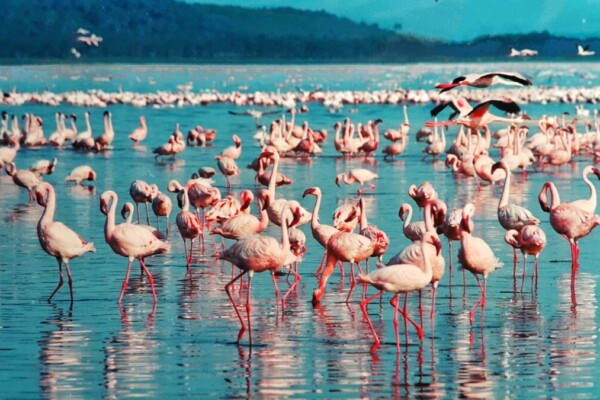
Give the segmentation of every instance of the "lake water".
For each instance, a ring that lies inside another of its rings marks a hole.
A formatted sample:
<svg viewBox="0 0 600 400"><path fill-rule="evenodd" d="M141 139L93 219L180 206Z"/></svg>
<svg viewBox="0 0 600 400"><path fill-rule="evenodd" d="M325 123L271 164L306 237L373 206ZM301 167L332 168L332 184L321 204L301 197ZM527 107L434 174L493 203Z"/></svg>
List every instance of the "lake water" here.
<svg viewBox="0 0 600 400"><path fill-rule="evenodd" d="M172 252L146 260L154 277L159 301L154 309L149 284L135 265L121 308L116 304L128 260L114 254L103 240L104 215L99 212L99 196L108 189L118 192L120 205L129 198L128 187L135 178L155 183L164 191L170 178L184 181L202 165L217 167L213 157L231 143L231 134L239 134L243 141L242 168L259 154L259 146L253 142L254 125L252 118L227 114L235 106L216 103L208 106L160 109L110 105L116 136L113 150L96 155L51 148L20 151L15 163L25 169L38 159L58 157L56 173L44 178L56 188L58 207L55 217L95 244L98 252L71 261L75 301L71 309L66 284L49 305L46 300L58 280L56 261L41 250L35 229L43 208L28 203L26 190L16 187L5 173L0 174L0 360L0 380L5 398L172 398L176 397L359 398L417 397L428 398L598 398L598 362L597 231L580 241L581 253L575 293L570 290L570 256L568 243L553 231L536 198L544 182L554 181L564 202L589 196L580 174L591 159L579 155L567 166L516 176L511 187L511 200L528 208L541 220L549 243L540 256L539 285L532 290L529 278L522 293L512 274L512 250L505 242L495 211L501 190L485 187L478 193L474 180L454 177L441 161L421 160L424 145L411 138L406 152L395 161L338 158L330 138L323 155L307 161L284 159L280 169L294 180L294 184L277 190L281 196L297 199L312 210L314 198L300 199L304 189L318 184L323 190L322 223L330 223L333 210L346 199L355 197L356 186L334 186L334 175L360 166L378 172L376 189L365 194L369 221L387 232L392 242L384 261L407 245L396 213L402 202L413 203L407 194L408 186L430 180L451 209L472 201L476 206L475 235L485 238L505 266L490 276L484 321L477 312L474 326L469 325L468 312L480 295L474 278L468 273L466 289L462 285L462 272L455 259L451 285L448 270L439 287L434 335L429 324L430 290L424 290L425 340L420 343L411 327L407 345L401 323L401 349L396 350L389 294L371 304L369 313L383 345L371 355L372 335L359 307L360 294L356 292L347 306L344 301L350 284L336 270L330 279L322 305L313 308L310 297L318 282L314 276L323 252L304 225L308 250L300 267L301 283L289 298L285 312L275 303L273 284L268 274L257 274L253 282L253 346L249 346L247 335L236 345L239 322L223 288L231 277L231 265L215 260L208 240L205 253L194 255L191 279L186 273L183 245L174 224L171 229ZM177 85L193 82L193 90L289 90L319 86L341 89L427 88L460 72L500 69L495 65L456 65L354 66L74 66L1 67L1 89L18 91L91 89L140 91L175 90ZM593 63L551 64L514 63L500 68L532 75L535 85L596 86L599 66ZM354 123L382 117L382 129L397 128L403 119L401 105L362 105L333 114L319 104L310 104L310 112L297 117L332 133L333 124L349 116ZM178 122L184 132L198 124L218 131L213 147L187 149L173 162L156 164L151 149L166 141ZM34 113L44 118L46 137L54 130L54 112L77 113L81 130L85 109L64 105L57 108L28 104L18 107L3 107L10 114ZM99 174L92 186L74 186L63 182L72 167L90 164ZM523 107L532 118L576 111L573 104L528 104ZM137 126L140 114L146 116L150 133L142 148L133 148L126 136ZM431 105L409 106L412 136L427 120ZM253 171L243 168L230 190L254 189ZM94 134L102 132L102 109L90 109ZM417 317L417 296L410 295L410 314ZM216 186L226 195L224 177L216 175ZM278 236L278 229L269 227L268 233ZM279 277L279 286L285 287L285 277Z"/></svg>

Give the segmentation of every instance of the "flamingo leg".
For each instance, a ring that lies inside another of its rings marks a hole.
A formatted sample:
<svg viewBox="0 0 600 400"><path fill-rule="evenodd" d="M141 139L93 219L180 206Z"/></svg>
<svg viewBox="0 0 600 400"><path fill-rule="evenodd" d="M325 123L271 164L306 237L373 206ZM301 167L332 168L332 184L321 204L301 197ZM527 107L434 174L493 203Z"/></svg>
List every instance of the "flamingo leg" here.
<svg viewBox="0 0 600 400"><path fill-rule="evenodd" d="M432 302L430 315L432 330L432 335L433 333L434 323L435 311L435 307L436 299L437 289L439 282L440 281L435 281L437 282L432 283Z"/></svg>
<svg viewBox="0 0 600 400"><path fill-rule="evenodd" d="M518 260L517 251L516 252L516 247L513 247L513 277L516 277L516 272Z"/></svg>
<svg viewBox="0 0 600 400"><path fill-rule="evenodd" d="M280 292L278 288L277 280L275 276L275 270L272 270L271 273L274 286L275 290L275 296L276 304L277 304L279 300L279 296Z"/></svg>
<svg viewBox="0 0 600 400"><path fill-rule="evenodd" d="M156 216L157 224L157 228L160 232L160 227L159 216Z"/></svg>
<svg viewBox="0 0 600 400"><path fill-rule="evenodd" d="M313 305L319 304L324 294L326 282L332 273L338 260L334 257L328 253L326 261L326 264L320 279L318 288L314 291L312 301Z"/></svg>
<svg viewBox="0 0 600 400"><path fill-rule="evenodd" d="M59 280L58 284L50 296L47 301L50 303L53 297L57 292L63 284L63 280L62 263L62 259L58 258L57 259L57 260L59 268Z"/></svg>
<svg viewBox="0 0 600 400"><path fill-rule="evenodd" d="M380 345L380 341L377 335L370 319L368 315L367 308L368 303L377 298L382 296L383 291L379 291L378 293L361 301L360 305L363 315L366 319L369 325L371 331L374 338L374 343L370 351L373 353Z"/></svg>
<svg viewBox="0 0 600 400"><path fill-rule="evenodd" d="M136 210L137 214L138 224L140 223L140 217L139 208L139 204L136 200L135 205L136 203Z"/></svg>
<svg viewBox="0 0 600 400"><path fill-rule="evenodd" d="M128 283L132 264L134 258L133 257L129 257L128 265L127 267L126 276L123 282L122 287L118 301L119 306L120 305L126 288L127 288Z"/></svg>
<svg viewBox="0 0 600 400"><path fill-rule="evenodd" d="M352 262L350 262L351 273L350 275L351 279L351 283L350 287L346 300L346 304L348 304L350 298L355 286L356 286L356 281L354 271L354 263Z"/></svg>
<svg viewBox="0 0 600 400"><path fill-rule="evenodd" d="M420 341L423 341L424 336L422 326L420 326L409 316L407 308L408 302L408 291L405 295L404 308L403 312L405 321L405 327L407 326L406 321L410 322L416 329Z"/></svg>
<svg viewBox="0 0 600 400"><path fill-rule="evenodd" d="M395 332L396 348L398 352L400 348L399 335L399 330L398 315L399 307L398 309L399 303L398 294L397 294L391 299L390 303L394 308L394 314L393 321Z"/></svg>
<svg viewBox="0 0 600 400"><path fill-rule="evenodd" d="M64 260L64 262L68 278L68 282L70 291L70 295L71 303L73 302L73 282L71 274L70 269L68 262L68 260Z"/></svg>
<svg viewBox="0 0 600 400"><path fill-rule="evenodd" d="M327 255L327 251L325 250L323 254L323 256L320 263L318 268L315 274L315 276L318 276L321 272L323 268L325 259Z"/></svg>
<svg viewBox="0 0 600 400"><path fill-rule="evenodd" d="M147 276L149 283L150 283L154 301L154 303L157 303L157 298L154 285L154 281L153 277L142 258L139 258L139 261Z"/></svg>
<svg viewBox="0 0 600 400"><path fill-rule="evenodd" d="M281 301L282 305L282 310L285 310L285 306L286 300L290 293L296 288L299 283L301 279L300 275L295 271L291 269L290 268L290 272L295 276L294 282L289 288L284 295Z"/></svg>
<svg viewBox="0 0 600 400"><path fill-rule="evenodd" d="M248 276L248 281L247 296L246 303L247 319L249 335L249 341L250 347L252 344L252 338L251 317L251 286L252 280L254 273L254 271L250 271L250 272ZM277 292L278 294L278 289Z"/></svg>
<svg viewBox="0 0 600 400"><path fill-rule="evenodd" d="M526 270L527 254L525 253L523 253L523 267L522 276L521 289L521 293L523 290L524 282L526 275Z"/></svg>
<svg viewBox="0 0 600 400"><path fill-rule="evenodd" d="M483 320L483 315L485 304L485 298L486 292L484 286L481 285L481 283L478 276L474 275L476 279L481 292L481 296L480 298L475 304L472 308L469 313L469 319L471 324L475 323L474 322L474 313L477 307L481 305L482 311L482 322ZM485 286L486 281L485 276L484 279L484 284Z"/></svg>
<svg viewBox="0 0 600 400"><path fill-rule="evenodd" d="M147 224L150 225L150 216L149 211L148 202L145 203L146 208Z"/></svg>
<svg viewBox="0 0 600 400"><path fill-rule="evenodd" d="M239 342L243 336L244 332L246 331L246 327L244 321L230 292L230 287L248 271L242 271L240 274L233 278L230 282L225 285L225 290L232 304L241 324L241 328L238 334L237 342Z"/></svg>

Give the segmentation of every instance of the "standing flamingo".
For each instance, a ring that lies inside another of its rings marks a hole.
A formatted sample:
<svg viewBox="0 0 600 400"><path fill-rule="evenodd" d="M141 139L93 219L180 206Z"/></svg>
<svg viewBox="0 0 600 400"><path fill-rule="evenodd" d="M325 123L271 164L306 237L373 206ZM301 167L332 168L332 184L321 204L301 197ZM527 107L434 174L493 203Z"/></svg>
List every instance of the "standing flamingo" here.
<svg viewBox="0 0 600 400"><path fill-rule="evenodd" d="M320 210L322 195L320 187L313 187L306 190L303 194L303 198L308 195L312 195L316 197L316 200L314 208L312 212L311 225L311 231L314 238L325 250L322 258L316 273L317 275L321 272L327 253L327 244L332 235L339 231L331 225L320 224L318 215Z"/></svg>
<svg viewBox="0 0 600 400"><path fill-rule="evenodd" d="M341 181L347 185L354 183L359 183L360 187L357 191L358 196L363 194L363 187L365 183L368 183L373 190L376 186L369 182L379 176L372 171L365 169L361 168L357 168L352 170L348 173L342 173L337 175L335 182L338 187Z"/></svg>
<svg viewBox="0 0 600 400"><path fill-rule="evenodd" d="M281 225L281 242L272 237L263 235L246 236L221 253L222 258L237 266L242 272L225 285L225 290L233 306L241 324L241 328L238 334L237 343L241 340L246 330L246 325L231 294L230 287L247 272L248 276L248 282L246 302L247 319L250 344L252 344L251 313L251 285L254 274L270 270L275 285L276 299L279 294L274 274L277 269L291 264L296 260L296 256L290 251L290 245L288 233L288 225L294 225L295 221L299 216L298 209L290 210L289 202L284 208L284 221ZM282 298L282 308L285 308L285 300L300 278L292 269L291 271L296 277L296 281ZM288 224L288 215L292 212L293 220Z"/></svg>
<svg viewBox="0 0 600 400"><path fill-rule="evenodd" d="M367 320L375 341L370 351L373 352L380 346L380 341L377 335L368 315L367 308L368 303L381 296L384 291L394 293L391 303L394 308L394 319L395 335L398 348L398 305L399 301L398 296L401 292L405 294L404 307L402 313L404 317L406 336L407 321L409 321L415 326L420 341L423 341L423 328L417 324L408 314L407 306L408 302L408 294L413 291L424 289L431 281L432 277L432 266L425 249L422 249L421 254L423 258L424 269L423 267L411 264L399 264L389 265L374 271L367 275L362 274L357 278L360 282L370 284L379 290L378 293L363 300L360 304L363 314ZM420 244L423 248L426 243L431 244L436 247L436 254L440 254L441 244L437 235L433 232L427 232Z"/></svg>
<svg viewBox="0 0 600 400"><path fill-rule="evenodd" d="M13 181L16 185L24 188L28 191L29 201L32 202L36 200L35 196L33 191L36 186L42 183L42 178L35 173L29 170L18 170L13 162L7 163L5 168L8 175L11 176Z"/></svg>
<svg viewBox="0 0 600 400"><path fill-rule="evenodd" d="M128 284L131 267L134 259L138 259L142 268L146 274L150 283L155 304L157 299L154 287L154 280L144 261L145 258L156 254L167 253L170 249L170 243L162 240L157 237L149 230L134 224L124 223L117 225L115 223L115 217L118 198L117 194L113 191L106 191L101 195L100 202L100 211L107 216L104 229L105 239L113 251L117 254L128 258L128 265L125 279L124 280L118 302L120 304L126 288Z"/></svg>
<svg viewBox="0 0 600 400"><path fill-rule="evenodd" d="M238 239L248 235L262 233L266 228L269 221L267 211L266 211L270 203L270 196L267 190L263 189L260 192L257 198L260 212L260 219L250 214L240 213L222 222L221 226L215 227L211 230L211 234L218 234L224 238L233 239Z"/></svg>
<svg viewBox="0 0 600 400"><path fill-rule="evenodd" d="M374 225L369 225L367 219L366 211L364 205L364 200L361 196L359 200L358 206L360 213L360 234L370 239L373 245L373 250L371 257L378 257L378 267L382 262L382 258L389 247L390 241L388 235L383 231ZM368 271L368 257L366 263Z"/></svg>
<svg viewBox="0 0 600 400"><path fill-rule="evenodd" d="M146 210L147 220L147 224L150 225L150 220L148 203L152 203L152 197L154 192L158 191L157 185L150 185L146 182L142 180L133 180L130 186L129 192L136 205L137 216L138 218L138 223L140 222L139 203L145 204Z"/></svg>
<svg viewBox="0 0 600 400"><path fill-rule="evenodd" d="M189 202L188 189L185 187L182 188L182 203L178 200L181 210L176 217L177 226L183 241L187 264L186 265L188 273L190 272L190 266L192 258L193 244L193 240L199 236L202 232L202 226L198 215L189 211ZM186 243L187 238L190 240L190 249L188 254Z"/></svg>
<svg viewBox="0 0 600 400"><path fill-rule="evenodd" d="M482 239L472 235L474 227L472 216L474 215L475 207L472 203L468 203L463 209L460 229L461 245L458 255L458 259L462 266L473 274L476 279L482 295L469 312L469 320L472 325L474 321L474 313L477 307L481 305L482 313L482 321L485 307L486 293L486 284L488 275L498 269L502 265L495 256L492 250L486 242ZM478 275L483 275L483 287L481 284Z"/></svg>
<svg viewBox="0 0 600 400"><path fill-rule="evenodd" d="M96 172L88 165L84 165L76 167L70 173L65 179L66 183L70 181L74 182L78 185L85 180L92 181L96 180L97 176Z"/></svg>
<svg viewBox="0 0 600 400"><path fill-rule="evenodd" d="M144 116L140 116L140 126L133 130L131 134L127 137L130 139L136 144L142 141L147 137L148 131L147 125L146 123L146 119Z"/></svg>
<svg viewBox="0 0 600 400"><path fill-rule="evenodd" d="M166 234L168 237L169 231L169 217L172 210L172 202L169 196L159 191L153 191L151 195L152 199L152 209L156 217L157 225L157 229L161 230L160 229L159 217L166 217Z"/></svg>
<svg viewBox="0 0 600 400"><path fill-rule="evenodd" d="M594 173L600 180L600 171L596 166L589 165L584 168L582 172L582 176L584 183L588 186L590 193L589 199L581 199L570 202L571 205L578 207L585 211L589 213L595 213L597 203L596 190L594 186L587 176L591 173Z"/></svg>
<svg viewBox="0 0 600 400"><path fill-rule="evenodd" d="M523 289L523 285L526 274L527 255L533 255L535 259L534 264L534 270L532 274L532 284L535 278L537 283L539 254L545 247L547 242L545 233L539 226L533 225L524 226L520 231L512 229L507 231L505 235L505 241L515 248L519 248L521 250L523 257L523 270L522 275L521 290Z"/></svg>
<svg viewBox="0 0 600 400"><path fill-rule="evenodd" d="M571 286L573 290L575 286L575 278L578 267L579 248L577 243L579 239L588 235L596 226L600 224L600 216L591 213L569 203L561 203L559 194L555 185L551 182L546 182L543 186L538 196L538 200L543 211L550 213L550 223L554 230L566 239L570 243L572 262ZM550 205L548 205L547 192L549 189L551 194Z"/></svg>
<svg viewBox="0 0 600 400"><path fill-rule="evenodd" d="M226 148L219 154L222 156L227 157L233 160L237 160L241 155L242 149L242 144L241 140L238 135L233 135L232 138L234 145Z"/></svg>
<svg viewBox="0 0 600 400"><path fill-rule="evenodd" d="M219 169L226 179L226 184L227 188L231 188L231 184L229 180L230 176L240 175L240 171L234 159L227 156L221 155L214 156L216 161L217 159L217 164Z"/></svg>
<svg viewBox="0 0 600 400"><path fill-rule="evenodd" d="M43 182L37 186L35 190L38 204L45 207L37 226L37 231L40 244L43 250L50 255L55 257L58 263L59 269L59 283L48 299L50 301L63 284L63 280L62 263L64 262L66 268L70 293L71 302L73 302L73 289L72 278L69 266L69 260L80 256L87 252L96 252L94 244L85 242L79 235L64 224L54 220L54 216L56 207L56 198L54 188L49 183Z"/></svg>

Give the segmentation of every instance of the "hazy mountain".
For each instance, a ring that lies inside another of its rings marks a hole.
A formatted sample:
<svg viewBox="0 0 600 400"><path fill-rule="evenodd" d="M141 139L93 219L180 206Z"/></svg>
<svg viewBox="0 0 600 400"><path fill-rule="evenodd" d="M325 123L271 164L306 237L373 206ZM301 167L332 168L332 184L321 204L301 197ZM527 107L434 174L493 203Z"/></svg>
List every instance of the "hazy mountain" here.
<svg viewBox="0 0 600 400"><path fill-rule="evenodd" d="M452 59L476 59L505 58L512 47L537 49L542 57L569 57L575 54L576 39L554 37L546 33L484 37L465 43L451 43L429 40L383 29L371 24L358 23L323 12L303 11L290 8L258 9L185 3L173 0L3 0L3 27L0 31L0 57L6 62L76 60L69 51L73 46L81 55L81 61L108 61L221 62L395 62ZM75 32L80 26L103 38L97 47L77 42ZM600 40L594 39L586 42L600 51Z"/></svg>

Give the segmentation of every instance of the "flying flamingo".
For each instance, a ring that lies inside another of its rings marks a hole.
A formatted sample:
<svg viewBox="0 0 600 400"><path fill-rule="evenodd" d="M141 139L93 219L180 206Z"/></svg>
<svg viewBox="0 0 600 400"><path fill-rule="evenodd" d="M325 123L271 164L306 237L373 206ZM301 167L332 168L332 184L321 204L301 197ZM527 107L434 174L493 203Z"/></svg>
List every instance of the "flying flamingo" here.
<svg viewBox="0 0 600 400"><path fill-rule="evenodd" d="M144 116L140 116L140 126L133 130L132 133L127 137L130 139L135 143L138 143L142 141L147 137L148 131L146 120Z"/></svg>
<svg viewBox="0 0 600 400"><path fill-rule="evenodd" d="M509 113L516 114L520 112L520 107L513 101L509 99L491 99L478 104L469 112L465 115L461 115L456 119L450 121L440 122L426 122L425 126L429 127L444 126L459 124L472 129L478 129L484 127L493 122L502 122L519 124L525 119L529 118L526 116L521 116L515 119L498 117L490 113L489 109L492 105L502 111Z"/></svg>
<svg viewBox="0 0 600 400"><path fill-rule="evenodd" d="M237 343L241 340L246 330L249 329L249 340L252 345L251 312L251 285L254 274L266 271L271 271L277 298L279 294L274 274L277 269L291 264L296 260L296 256L290 251L290 245L288 233L288 225L294 225L295 220L299 218L299 209L291 210L289 203L284 206L284 214L285 222L281 224L281 242L271 236L259 235L246 236L238 241L226 250L222 252L221 257L237 266L242 272L225 285L225 290L233 306L241 324L241 328L238 334ZM231 286L246 273L248 274L248 281L246 305L248 329L230 292ZM282 299L282 308L285 308L285 301L290 292L299 283L300 277L295 271L289 270L296 276L296 281L288 290ZM290 212L293 218L288 224Z"/></svg>
<svg viewBox="0 0 600 400"><path fill-rule="evenodd" d="M29 201L32 202L36 200L35 196L33 191L36 186L42 183L42 179L35 173L31 171L27 170L18 170L13 162L10 162L5 165L6 173L11 176L13 181L16 185L24 188L28 191Z"/></svg>
<svg viewBox="0 0 600 400"><path fill-rule="evenodd" d="M493 72L489 73L477 74L473 73L458 77L453 80L452 83L445 84L443 83L436 86L437 89L441 89L440 93L447 91L460 86L471 86L481 88L485 88L497 84L523 86L528 86L533 85L531 81L520 74L515 72Z"/></svg>
<svg viewBox="0 0 600 400"><path fill-rule="evenodd" d="M181 210L176 217L176 223L184 244L184 249L186 256L187 266L187 271L190 272L190 266L192 258L193 244L193 240L199 236L202 232L202 226L198 215L189 211L189 203L188 189L184 186L182 189L182 202L179 203ZM190 240L190 245L189 256L187 251L186 242L187 238Z"/></svg>
<svg viewBox="0 0 600 400"><path fill-rule="evenodd" d="M423 328L416 323L408 314L407 306L408 302L408 294L413 291L424 289L431 281L432 277L432 265L427 255L427 251L423 248L421 252L423 259L424 268L411 264L399 264L389 265L371 272L369 275L361 274L358 278L359 282L371 284L380 291L376 294L363 300L360 304L363 314L368 322L375 341L370 351L373 352L380 346L380 341L377 335L368 315L367 308L368 303L381 296L384 291L395 293L390 303L394 308L394 324L397 347L399 347L398 338L398 307L399 301L398 296L401 292L405 294L403 313L405 324L405 333L407 336L407 321L411 322L416 329L420 341L423 341ZM433 232L427 232L420 244L424 248L426 243L435 246L436 254L440 254L441 244L437 235Z"/></svg>
<svg viewBox="0 0 600 400"><path fill-rule="evenodd" d="M509 203L510 189L510 184L511 172L507 165L502 160L492 166L491 173L493 174L498 169L504 170L506 175L502 194L499 202L497 211L498 219L502 227L506 230L514 229L520 231L524 226L531 225L539 225L540 222L530 211L523 207L515 204ZM516 273L517 255L515 246L513 247L514 257L513 256L514 262L513 275L517 274Z"/></svg>
<svg viewBox="0 0 600 400"><path fill-rule="evenodd" d="M474 227L472 216L474 215L475 207L472 203L468 203L463 209L460 229L461 245L458 255L458 259L462 266L473 274L476 279L481 292L480 298L469 312L469 320L472 325L474 321L474 312L479 305L482 310L482 321L485 307L486 293L486 284L488 275L498 269L502 265L495 256L492 250L486 242L482 239L472 235ZM483 279L483 287L481 284L478 275L482 275Z"/></svg>
<svg viewBox="0 0 600 400"><path fill-rule="evenodd" d="M85 180L92 181L96 180L97 176L96 172L88 165L85 165L74 168L70 173L65 179L66 183L70 181L74 182L78 185Z"/></svg>
<svg viewBox="0 0 600 400"><path fill-rule="evenodd" d="M40 244L43 250L50 255L56 257L59 268L59 283L48 299L50 301L63 284L63 278L62 265L64 261L67 272L71 302L73 302L73 291L72 278L69 266L69 260L80 256L87 252L96 252L94 244L85 242L79 235L64 224L54 220L54 216L56 207L56 198L54 188L49 183L43 182L38 185L35 190L38 204L45 207L37 226L37 231Z"/></svg>
<svg viewBox="0 0 600 400"><path fill-rule="evenodd" d="M303 194L303 199L308 195L316 196L316 200L314 208L312 212L311 225L311 231L314 238L325 250L322 258L316 273L317 275L321 272L327 253L327 243L333 234L337 233L339 230L330 225L320 224L319 219L319 215L322 197L321 189L318 187L313 187L305 190Z"/></svg>
<svg viewBox="0 0 600 400"><path fill-rule="evenodd" d="M550 213L550 223L554 230L566 239L570 243L572 263L571 288L575 288L575 277L578 267L579 248L577 243L579 239L588 235L596 226L600 224L600 216L591 213L569 203L561 203L559 194L555 185L551 182L546 182L543 186L538 196L538 200L543 211ZM547 191L550 190L551 198L548 206Z"/></svg>
<svg viewBox="0 0 600 400"><path fill-rule="evenodd" d="M170 250L170 243L162 240L157 237L149 230L134 224L127 223L115 224L115 216L118 199L117 194L113 191L106 191L101 195L100 202L100 211L107 216L104 229L105 239L113 251L117 254L128 258L128 265L126 275L122 287L118 302L120 304L126 288L128 284L131 267L134 259L138 259L142 268L146 273L152 289L155 304L157 299L154 287L154 280L144 261L145 258L156 254L165 253Z"/></svg>
<svg viewBox="0 0 600 400"><path fill-rule="evenodd" d="M535 260L534 263L534 270L532 276L532 284L538 275L538 267L539 255L546 245L547 241L545 233L539 226L533 225L528 225L523 227L520 231L513 229L507 231L505 235L505 241L515 248L519 248L521 250L523 257L523 267L521 289L522 291L526 272L527 255L533 255Z"/></svg>
<svg viewBox="0 0 600 400"><path fill-rule="evenodd" d="M341 181L347 185L354 183L359 183L360 187L357 191L358 196L363 194L363 187L365 183L368 183L373 190L376 186L369 182L379 176L372 171L365 169L361 168L357 168L352 170L348 173L342 173L337 175L335 182L338 187Z"/></svg>
<svg viewBox="0 0 600 400"><path fill-rule="evenodd" d="M148 203L152 202L153 193L158 191L158 187L155 185L150 185L146 182L142 180L133 180L130 186L129 192L131 197L135 202L138 220L138 224L140 222L139 203L145 204L146 210L147 220L147 224L150 224L150 220Z"/></svg>

